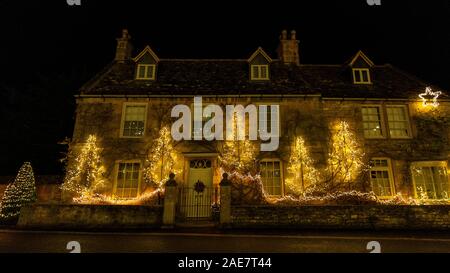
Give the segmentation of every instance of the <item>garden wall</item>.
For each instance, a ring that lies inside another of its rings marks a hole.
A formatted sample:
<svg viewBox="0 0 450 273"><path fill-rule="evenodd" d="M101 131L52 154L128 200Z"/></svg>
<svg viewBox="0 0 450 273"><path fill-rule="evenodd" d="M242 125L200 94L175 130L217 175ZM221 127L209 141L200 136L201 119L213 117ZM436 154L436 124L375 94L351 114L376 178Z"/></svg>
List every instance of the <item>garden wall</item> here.
<svg viewBox="0 0 450 273"><path fill-rule="evenodd" d="M160 227L162 222L163 206L133 206L111 205L63 205L41 204L37 204L22 208L18 223L18 227L23 228L39 228L44 229L48 228L67 229L75 229L84 228L88 229L105 228L111 229L122 228L145 228Z"/></svg>
<svg viewBox="0 0 450 273"><path fill-rule="evenodd" d="M39 202L57 202L61 200L61 191L60 186L63 178L61 176L53 175L35 175L36 186L37 200ZM2 198L5 190L10 183L14 182L15 176L0 176L0 199Z"/></svg>
<svg viewBox="0 0 450 273"><path fill-rule="evenodd" d="M384 206L380 205L372 206L272 206L233 206L231 212L231 227L236 228L288 228L311 229L398 229L423 230L427 229L446 230L450 230L450 206L441 205L423 206Z"/></svg>

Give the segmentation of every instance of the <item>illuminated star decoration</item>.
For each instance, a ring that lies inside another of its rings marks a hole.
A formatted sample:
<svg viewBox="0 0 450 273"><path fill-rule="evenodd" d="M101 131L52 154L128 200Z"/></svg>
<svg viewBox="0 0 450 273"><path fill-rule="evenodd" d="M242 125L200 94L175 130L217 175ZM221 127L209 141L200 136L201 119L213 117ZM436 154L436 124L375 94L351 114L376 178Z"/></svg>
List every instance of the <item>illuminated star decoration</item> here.
<svg viewBox="0 0 450 273"><path fill-rule="evenodd" d="M440 106L437 100L438 98L442 93L443 92L439 91L433 92L431 88L430 87L426 87L425 93L420 94L419 97L422 99L424 107L425 106L431 105L434 107Z"/></svg>

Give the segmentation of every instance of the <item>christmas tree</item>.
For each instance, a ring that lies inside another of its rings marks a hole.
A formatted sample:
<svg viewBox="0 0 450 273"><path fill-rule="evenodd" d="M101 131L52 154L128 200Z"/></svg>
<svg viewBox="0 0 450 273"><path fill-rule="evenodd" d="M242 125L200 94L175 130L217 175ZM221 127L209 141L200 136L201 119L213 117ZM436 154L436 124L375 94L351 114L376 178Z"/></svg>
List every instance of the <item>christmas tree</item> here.
<svg viewBox="0 0 450 273"><path fill-rule="evenodd" d="M307 188L315 184L319 181L319 173L315 167L314 168L314 163L309 154L308 148L306 147L304 139L301 137L297 137L294 142L291 152L288 169L289 173L293 175L293 179L287 179L286 182L288 188L296 194L304 193Z"/></svg>
<svg viewBox="0 0 450 273"><path fill-rule="evenodd" d="M329 181L332 185L336 182L341 183L345 183L347 184L353 181L357 176L365 165L363 162L363 158L364 154L353 133L350 131L348 123L344 121L339 121L334 128L334 133L331 140L331 149L328 160L328 167Z"/></svg>
<svg viewBox="0 0 450 273"><path fill-rule="evenodd" d="M2 201L0 207L0 218L9 219L17 217L20 213L20 210L22 206L32 203L36 201L36 192L35 181L34 177L33 170L30 163L26 161L20 169L16 177L14 182L8 185L3 196Z"/></svg>
<svg viewBox="0 0 450 273"><path fill-rule="evenodd" d="M246 138L243 140L239 140L237 130L246 131L245 126L241 123L237 122L236 118L234 116L233 123L233 130L232 139L229 139L223 142L223 146L221 154L219 158L220 165L225 172L231 173L236 171L241 174L246 174L254 170L255 166L256 149L254 143ZM239 127L239 123L241 126Z"/></svg>
<svg viewBox="0 0 450 273"><path fill-rule="evenodd" d="M159 132L157 140L155 139L150 150L148 154L147 162L147 166L144 171L144 178L147 183L151 183L155 184L159 187L163 186L163 181L167 180L169 174L173 172L176 175L179 171L175 168L175 164L177 161L177 153L173 146L173 140L170 131L168 127L162 127Z"/></svg>
<svg viewBox="0 0 450 273"><path fill-rule="evenodd" d="M98 145L96 136L90 135L87 141L83 146L80 153L76 156L74 161L70 168L67 171L62 189L76 195L83 196L90 195L94 193L96 189L100 188L103 185L104 181L103 175L106 169L103 167L100 155L100 149Z"/></svg>

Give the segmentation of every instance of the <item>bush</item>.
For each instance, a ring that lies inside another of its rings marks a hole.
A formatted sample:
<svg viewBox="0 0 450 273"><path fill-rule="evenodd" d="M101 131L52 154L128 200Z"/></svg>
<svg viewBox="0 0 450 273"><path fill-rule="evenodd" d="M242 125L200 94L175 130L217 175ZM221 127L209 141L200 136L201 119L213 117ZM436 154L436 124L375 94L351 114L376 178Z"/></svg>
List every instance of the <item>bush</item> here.
<svg viewBox="0 0 450 273"><path fill-rule="evenodd" d="M263 185L260 176L244 175L234 172L228 178L231 182L231 203L238 205L246 204L250 205L261 204L267 203L265 194L263 189Z"/></svg>

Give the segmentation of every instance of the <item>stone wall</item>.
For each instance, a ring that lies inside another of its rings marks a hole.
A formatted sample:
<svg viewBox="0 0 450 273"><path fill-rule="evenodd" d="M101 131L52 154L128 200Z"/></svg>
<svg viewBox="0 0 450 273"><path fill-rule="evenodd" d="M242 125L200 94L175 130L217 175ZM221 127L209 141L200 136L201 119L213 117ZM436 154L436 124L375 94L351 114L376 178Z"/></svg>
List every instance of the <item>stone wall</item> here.
<svg viewBox="0 0 450 273"><path fill-rule="evenodd" d="M18 224L19 228L59 229L87 229L106 228L110 229L123 228L145 228L160 227L162 222L163 206L127 206L111 205L107 206L91 205L61 205L37 204L22 208Z"/></svg>
<svg viewBox="0 0 450 273"><path fill-rule="evenodd" d="M60 185L54 184L45 184L43 185L36 185L37 198L37 202L44 203L53 202L57 202L61 200L61 192ZM7 184L0 184L0 198L2 198L5 190L6 190Z"/></svg>
<svg viewBox="0 0 450 273"><path fill-rule="evenodd" d="M434 206L233 206L231 216L231 227L236 228L281 228L314 229L378 229L425 230L433 229L440 230L450 230L450 206L439 206Z"/></svg>

